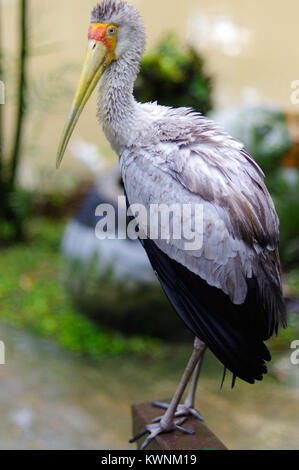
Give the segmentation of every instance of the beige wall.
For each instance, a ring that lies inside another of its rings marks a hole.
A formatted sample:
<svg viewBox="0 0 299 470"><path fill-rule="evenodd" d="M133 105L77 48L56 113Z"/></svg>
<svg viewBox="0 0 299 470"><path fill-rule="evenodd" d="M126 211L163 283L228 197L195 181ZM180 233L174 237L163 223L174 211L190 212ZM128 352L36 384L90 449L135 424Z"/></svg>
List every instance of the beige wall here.
<svg viewBox="0 0 299 470"><path fill-rule="evenodd" d="M299 113L299 107L290 104L291 82L299 78L298 59L299 37L298 32L299 0L273 1L269 0L136 0L133 2L141 12L146 24L149 48L168 31L176 31L182 39L187 40L201 50L206 57L208 70L212 73L215 79L215 105L219 107L242 102L273 102ZM30 19L32 23L31 47L47 44L55 45L55 52L33 57L30 62L30 74L35 78L46 76L51 71L64 63L77 64L78 69L70 74L70 83L75 87L85 49L90 11L96 0L30 0ZM38 133L39 150L34 154L25 147L27 172L34 166L41 166L50 169L50 175L54 166L56 149L70 98L68 98L48 113L42 115L42 125L38 129L37 124L41 119L41 115L34 115L26 131L29 143L34 133ZM76 136L103 146L107 145L95 118L95 96L86 109L76 131ZM17 32L16 1L1 0L4 30L2 32L6 49L11 56L15 46ZM59 179L68 179L67 168L81 172L81 167L73 162L72 158L68 152ZM7 136L11 127L11 112L7 124Z"/></svg>

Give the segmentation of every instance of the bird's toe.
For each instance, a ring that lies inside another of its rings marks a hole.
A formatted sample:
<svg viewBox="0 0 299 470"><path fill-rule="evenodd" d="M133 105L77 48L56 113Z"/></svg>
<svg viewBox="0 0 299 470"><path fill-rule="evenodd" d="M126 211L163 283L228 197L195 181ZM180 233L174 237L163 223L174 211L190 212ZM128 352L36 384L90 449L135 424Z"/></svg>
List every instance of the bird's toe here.
<svg viewBox="0 0 299 470"><path fill-rule="evenodd" d="M175 417L183 416L187 417L189 416L193 416L197 419L201 421L204 421L203 417L200 414L195 408L182 404L183 405L178 405L177 411L175 415Z"/></svg>
<svg viewBox="0 0 299 470"><path fill-rule="evenodd" d="M184 418L179 420L173 421L166 425L159 422L150 424L146 426L144 430L139 433L133 438L128 442L133 443L135 442L148 433L149 434L144 441L139 450L145 450L149 444L160 434L172 432L176 430L184 434L193 435L194 431L186 429L180 426L187 420Z"/></svg>

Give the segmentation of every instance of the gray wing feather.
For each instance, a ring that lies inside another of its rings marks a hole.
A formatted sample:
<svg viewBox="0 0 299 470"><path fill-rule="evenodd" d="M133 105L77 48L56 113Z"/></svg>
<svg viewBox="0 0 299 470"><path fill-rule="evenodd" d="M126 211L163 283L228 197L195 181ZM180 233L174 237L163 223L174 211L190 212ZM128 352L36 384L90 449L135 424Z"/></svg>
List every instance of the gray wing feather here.
<svg viewBox="0 0 299 470"><path fill-rule="evenodd" d="M129 202L143 204L149 212L151 204L191 204L193 218L196 204L202 204L204 212L203 227L203 246L198 250L185 250L185 240L170 239L166 240L159 239L154 241L162 251L214 286L223 290L235 304L242 304L245 300L248 288L247 280L253 277L257 278L261 292L266 289L264 285L270 281L280 288L279 259L277 249L279 241L279 221L271 198L263 181L264 176L262 171L254 161L244 150L241 144L217 128L214 124L198 115L182 110L177 115L174 110L170 110L166 117L154 121L152 139L135 147L125 149L121 156L121 169Z"/></svg>

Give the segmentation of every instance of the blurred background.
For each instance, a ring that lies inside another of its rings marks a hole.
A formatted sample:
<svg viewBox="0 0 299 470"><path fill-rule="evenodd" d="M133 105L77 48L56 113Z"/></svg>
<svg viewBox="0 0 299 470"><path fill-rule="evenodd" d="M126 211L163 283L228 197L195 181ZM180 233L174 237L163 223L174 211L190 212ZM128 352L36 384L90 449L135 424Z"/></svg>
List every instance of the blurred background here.
<svg viewBox="0 0 299 470"><path fill-rule="evenodd" d="M116 159L96 121L96 93L79 121L60 172L55 169L56 150L84 58L90 12L95 0L0 0L0 114L0 340L5 343L6 365L0 365L1 449L127 449L131 430L130 409L131 403L172 397L191 348L191 335L176 317L156 282L141 247L131 241L98 241L95 236L95 209L100 202L116 203L122 191ZM288 308L289 327L270 341L273 360L264 381L253 386L239 382L233 391L228 379L221 392L222 367L211 354L207 355L198 391L197 405L207 424L230 449L299 449L299 367L291 364L291 343L299 338L299 106L292 97L292 82L299 80L297 44L299 4L294 0L283 2L222 0L132 1L141 12L147 29L147 48L134 94L140 101L157 100L161 104L190 106L217 121L234 136L242 141L263 169L281 221L281 250L284 290Z"/></svg>

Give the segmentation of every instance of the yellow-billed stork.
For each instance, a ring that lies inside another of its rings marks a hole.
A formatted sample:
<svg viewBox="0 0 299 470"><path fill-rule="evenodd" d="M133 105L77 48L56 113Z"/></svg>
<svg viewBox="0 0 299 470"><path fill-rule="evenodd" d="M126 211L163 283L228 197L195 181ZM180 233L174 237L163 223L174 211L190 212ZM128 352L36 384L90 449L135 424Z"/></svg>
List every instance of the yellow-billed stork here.
<svg viewBox="0 0 299 470"><path fill-rule="evenodd" d="M207 346L233 375L251 383L262 378L267 371L265 361L270 361L270 354L264 343L277 329L279 324L286 325L285 307L282 294L278 248L279 240L279 221L271 198L264 183L264 174L240 143L221 130L211 121L187 108L174 109L153 103L141 104L134 99L133 88L145 44L145 31L141 17L135 9L122 1L105 0L93 9L88 34L88 48L79 84L60 144L57 159L59 165L79 116L99 81L98 116L108 140L118 156L128 204L142 204L149 212L152 205L186 204L191 207L190 222L192 226L195 205L203 206L203 244L196 250L187 250L182 240L175 237L151 239L143 237L142 244L165 292L176 311L195 336L194 350L177 391L169 406L163 403L155 403L168 409L158 422L150 423L139 437L149 432L142 449L160 433L176 429L188 433L181 425L186 416L192 414L201 418L194 408L194 394L204 351ZM186 402L180 405L181 398L194 371L194 376Z"/></svg>

